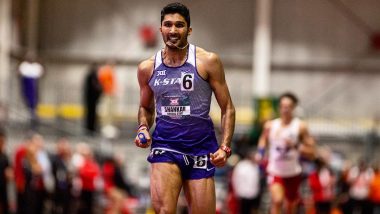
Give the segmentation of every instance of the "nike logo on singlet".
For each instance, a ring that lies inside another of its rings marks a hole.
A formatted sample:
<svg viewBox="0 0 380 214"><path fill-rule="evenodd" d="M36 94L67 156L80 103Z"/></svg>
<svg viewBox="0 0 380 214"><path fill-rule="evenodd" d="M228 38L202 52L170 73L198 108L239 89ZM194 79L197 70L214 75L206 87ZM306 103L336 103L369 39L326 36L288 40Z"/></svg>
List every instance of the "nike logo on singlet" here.
<svg viewBox="0 0 380 214"><path fill-rule="evenodd" d="M210 168L206 168L207 171L210 171L216 168L214 167Z"/></svg>

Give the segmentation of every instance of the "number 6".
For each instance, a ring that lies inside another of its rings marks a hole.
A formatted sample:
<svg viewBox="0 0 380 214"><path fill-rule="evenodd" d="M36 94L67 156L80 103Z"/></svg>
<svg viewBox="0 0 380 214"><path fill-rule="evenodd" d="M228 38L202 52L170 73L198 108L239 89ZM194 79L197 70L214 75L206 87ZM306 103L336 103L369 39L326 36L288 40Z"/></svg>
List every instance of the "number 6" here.
<svg viewBox="0 0 380 214"><path fill-rule="evenodd" d="M193 85L194 87L193 81L194 83L194 74L190 73L182 73L181 78L182 82L181 80L181 91L192 91L194 90Z"/></svg>

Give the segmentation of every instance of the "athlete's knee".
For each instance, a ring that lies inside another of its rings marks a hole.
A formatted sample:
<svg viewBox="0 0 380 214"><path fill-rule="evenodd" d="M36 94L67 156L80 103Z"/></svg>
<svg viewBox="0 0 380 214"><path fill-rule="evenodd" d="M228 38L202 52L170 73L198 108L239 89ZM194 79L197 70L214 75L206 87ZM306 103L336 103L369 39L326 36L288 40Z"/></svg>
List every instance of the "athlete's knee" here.
<svg viewBox="0 0 380 214"><path fill-rule="evenodd" d="M282 207L284 202L284 200L280 199L273 199L272 197L272 206L277 207Z"/></svg>
<svg viewBox="0 0 380 214"><path fill-rule="evenodd" d="M285 204L286 207L290 210L292 210L296 208L300 205L300 201L301 202L299 198L294 198L296 199L287 200Z"/></svg>
<svg viewBox="0 0 380 214"><path fill-rule="evenodd" d="M153 207L156 214L175 214L176 210L176 207L168 204L169 203L164 203L162 200L158 199L154 200L153 198L152 203Z"/></svg>
<svg viewBox="0 0 380 214"><path fill-rule="evenodd" d="M283 204L281 200L281 202L279 201L272 201L271 205L270 214L278 214L282 213L282 208Z"/></svg>
<svg viewBox="0 0 380 214"><path fill-rule="evenodd" d="M175 214L176 212L176 210L172 208L170 208L166 206L162 206L158 207L154 207L155 213L158 214Z"/></svg>
<svg viewBox="0 0 380 214"><path fill-rule="evenodd" d="M273 185L271 189L271 196L272 204L280 205L283 204L284 200L285 197L283 188L279 185Z"/></svg>

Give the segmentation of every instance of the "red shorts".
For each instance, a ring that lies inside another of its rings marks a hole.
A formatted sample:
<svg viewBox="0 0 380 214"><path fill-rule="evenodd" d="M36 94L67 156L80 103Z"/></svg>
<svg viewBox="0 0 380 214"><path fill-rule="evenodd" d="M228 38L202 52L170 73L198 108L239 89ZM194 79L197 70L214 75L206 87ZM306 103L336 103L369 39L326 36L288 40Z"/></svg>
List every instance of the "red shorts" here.
<svg viewBox="0 0 380 214"><path fill-rule="evenodd" d="M300 198L300 196L299 191L302 180L302 179L301 175L297 175L292 177L281 177L277 176L269 175L268 180L268 184L271 185L275 184L279 184L283 187L285 195L285 198L289 201L294 201Z"/></svg>

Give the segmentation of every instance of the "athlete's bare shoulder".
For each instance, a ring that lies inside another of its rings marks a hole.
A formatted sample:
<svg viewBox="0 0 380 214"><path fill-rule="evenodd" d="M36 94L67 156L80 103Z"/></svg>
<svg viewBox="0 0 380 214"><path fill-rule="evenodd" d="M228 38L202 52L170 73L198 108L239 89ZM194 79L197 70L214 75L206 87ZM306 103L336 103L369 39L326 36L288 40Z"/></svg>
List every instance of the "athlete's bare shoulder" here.
<svg viewBox="0 0 380 214"><path fill-rule="evenodd" d="M207 64L212 63L216 63L220 61L219 57L216 53L208 51L205 50L205 49L198 47L197 46L196 51L197 60L203 63Z"/></svg>
<svg viewBox="0 0 380 214"><path fill-rule="evenodd" d="M198 72L204 79L208 79L209 75L212 74L219 74L224 72L224 70L220 59L218 55L215 53L207 51L203 48L197 47L196 52L196 56Z"/></svg>
<svg viewBox="0 0 380 214"><path fill-rule="evenodd" d="M308 132L308 127L305 121L301 120L300 119L299 125L301 133Z"/></svg>
<svg viewBox="0 0 380 214"><path fill-rule="evenodd" d="M272 127L273 121L274 120L267 120L264 124L264 130L267 129L268 130Z"/></svg>
<svg viewBox="0 0 380 214"><path fill-rule="evenodd" d="M152 56L152 57L141 62L138 66L138 78L140 79L149 80L151 75L152 75L154 63L154 56Z"/></svg>
<svg viewBox="0 0 380 214"><path fill-rule="evenodd" d="M259 141L259 145L261 145L261 148L264 148L267 143L268 143L270 130L272 126L272 121L270 120L268 120L264 123L263 128Z"/></svg>
<svg viewBox="0 0 380 214"><path fill-rule="evenodd" d="M152 57L141 62L140 63L138 66L138 70L145 71L153 70L154 62L155 59L153 55Z"/></svg>

